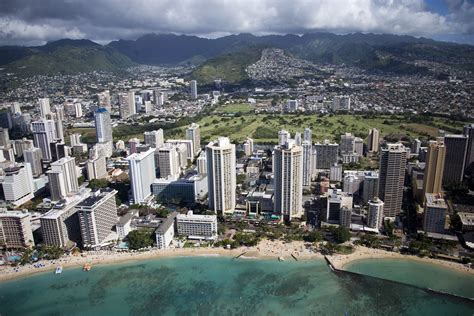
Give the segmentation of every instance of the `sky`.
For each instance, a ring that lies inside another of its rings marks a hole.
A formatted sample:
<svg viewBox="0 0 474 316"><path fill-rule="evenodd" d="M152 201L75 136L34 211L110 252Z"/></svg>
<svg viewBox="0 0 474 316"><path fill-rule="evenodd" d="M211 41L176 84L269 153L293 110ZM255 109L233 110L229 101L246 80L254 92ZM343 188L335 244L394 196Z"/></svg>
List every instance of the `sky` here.
<svg viewBox="0 0 474 316"><path fill-rule="evenodd" d="M116 39L135 39L147 33L165 33L186 34L212 38L239 33L252 33L256 35L273 34L299 34L322 31L343 34L358 32L366 32L421 36L446 41L474 44L474 0L218 0L42 0L0 0L0 45L20 45L33 46L64 38L79 39L89 39L104 44Z"/></svg>

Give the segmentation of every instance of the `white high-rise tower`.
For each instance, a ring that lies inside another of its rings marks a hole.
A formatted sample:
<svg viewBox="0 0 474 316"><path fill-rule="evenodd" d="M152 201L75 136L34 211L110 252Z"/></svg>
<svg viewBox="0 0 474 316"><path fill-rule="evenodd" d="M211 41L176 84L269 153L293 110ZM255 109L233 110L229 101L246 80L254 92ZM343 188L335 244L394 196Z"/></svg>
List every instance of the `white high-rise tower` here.
<svg viewBox="0 0 474 316"><path fill-rule="evenodd" d="M283 145L276 146L274 150L274 163L275 193L274 198L275 202L274 209L275 214L282 216L283 221L301 217L303 211L302 207L303 175L303 152L301 147L296 145L291 141Z"/></svg>
<svg viewBox="0 0 474 316"><path fill-rule="evenodd" d="M209 208L221 214L230 213L234 212L236 201L236 158L235 145L230 143L229 137L221 137L217 140L209 143L206 147L207 166L208 178L209 202Z"/></svg>
<svg viewBox="0 0 474 316"><path fill-rule="evenodd" d="M126 158L129 162L129 177L131 180L131 184L133 196L134 203L143 203L151 194L151 185L155 179L155 163L154 156L155 150L151 148L147 151L139 153L135 153L131 155Z"/></svg>
<svg viewBox="0 0 474 316"><path fill-rule="evenodd" d="M200 147L200 128L198 124L193 123L187 128L186 133L186 139L193 141L192 142L193 152L193 156L196 156L199 152L201 148Z"/></svg>

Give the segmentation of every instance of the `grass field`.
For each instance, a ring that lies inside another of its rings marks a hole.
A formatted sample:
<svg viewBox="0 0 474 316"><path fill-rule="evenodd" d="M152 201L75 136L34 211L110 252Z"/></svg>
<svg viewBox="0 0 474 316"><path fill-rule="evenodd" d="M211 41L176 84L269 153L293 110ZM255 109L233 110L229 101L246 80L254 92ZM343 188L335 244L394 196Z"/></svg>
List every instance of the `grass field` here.
<svg viewBox="0 0 474 316"><path fill-rule="evenodd" d="M338 141L341 135L348 132L365 139L370 128L376 128L380 131L382 136L389 136L393 139L407 137L426 139L436 137L440 128L452 133L460 133L465 123L437 117L425 123L411 123L401 116L392 116L384 115L369 117L365 117L361 115L328 115L320 117L316 115L280 114L258 114L250 113L252 106L247 104L232 104L225 107L220 107L217 112L204 116L195 122L200 125L202 143L205 143L219 136L229 136L233 142L243 142L246 137L252 137L256 143L277 143L278 130L287 129L293 136L297 131L302 133L305 127L311 128L313 133L313 142L327 140ZM184 138L186 126L165 129L165 138ZM95 129L74 129L67 132L78 132L83 134L85 138L95 140ZM143 133L132 133L122 138L125 142L133 136L143 140ZM239 115L231 117L228 113L235 113Z"/></svg>
<svg viewBox="0 0 474 316"><path fill-rule="evenodd" d="M237 103L233 104L228 104L217 108L214 112L215 113L249 113L254 111L255 107L256 106L246 103Z"/></svg>

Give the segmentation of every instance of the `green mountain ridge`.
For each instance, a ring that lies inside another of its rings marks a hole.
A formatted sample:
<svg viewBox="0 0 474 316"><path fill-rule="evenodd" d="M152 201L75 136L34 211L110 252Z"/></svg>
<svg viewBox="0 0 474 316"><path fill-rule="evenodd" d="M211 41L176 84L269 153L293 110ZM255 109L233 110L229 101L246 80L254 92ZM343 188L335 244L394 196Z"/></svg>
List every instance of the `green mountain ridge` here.
<svg viewBox="0 0 474 316"><path fill-rule="evenodd" d="M29 48L29 51L23 52L24 56L3 66L8 72L12 72L21 75L40 75L63 74L73 74L97 71L107 71L114 72L119 71L134 64L128 57L120 53L111 47L105 46L86 40L61 40L39 47Z"/></svg>
<svg viewBox="0 0 474 316"><path fill-rule="evenodd" d="M247 80L245 69L251 62L255 62L256 54L261 47L282 49L297 58L320 64L342 64L359 67L371 72L402 74L424 74L441 69L445 73L449 73L453 70L471 76L474 69L474 46L435 41L430 39L386 34L357 33L341 35L320 32L301 35L277 35L257 36L250 34L239 34L213 39L185 35L165 34L147 34L135 40L117 40L103 46L88 40L61 40L49 43L43 46L31 47L10 46L0 47L0 66L11 72L28 75L62 73L68 74L98 70L103 71L117 71L134 64L161 65L199 65L192 75L207 82L220 78L232 82Z"/></svg>

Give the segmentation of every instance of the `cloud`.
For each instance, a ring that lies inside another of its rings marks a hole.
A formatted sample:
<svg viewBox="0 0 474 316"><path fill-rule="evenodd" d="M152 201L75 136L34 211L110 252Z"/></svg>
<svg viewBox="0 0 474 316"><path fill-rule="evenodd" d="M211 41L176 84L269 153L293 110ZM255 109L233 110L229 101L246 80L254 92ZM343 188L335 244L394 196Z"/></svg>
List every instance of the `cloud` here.
<svg viewBox="0 0 474 316"><path fill-rule="evenodd" d="M315 31L326 31L339 33L358 32L366 32L404 34L419 36L436 36L442 34L473 34L474 7L471 1L447 0L450 13L446 16L430 11L422 0L322 0L318 1L300 0L289 1L285 0L164 0L160 1L146 0L127 1L101 0L80 1L76 0L63 1L47 0L1 0L0 5L0 44L41 44L47 41L63 38L87 38L101 42L117 39L135 38L146 33L182 33L214 37L225 34L247 32L263 34L301 33Z"/></svg>

